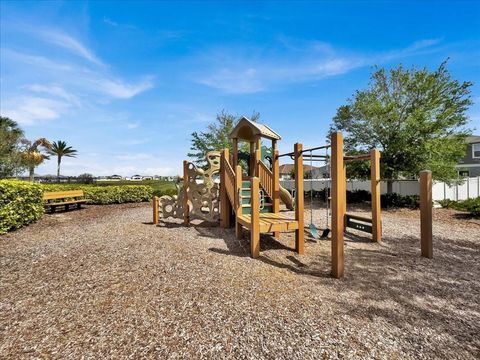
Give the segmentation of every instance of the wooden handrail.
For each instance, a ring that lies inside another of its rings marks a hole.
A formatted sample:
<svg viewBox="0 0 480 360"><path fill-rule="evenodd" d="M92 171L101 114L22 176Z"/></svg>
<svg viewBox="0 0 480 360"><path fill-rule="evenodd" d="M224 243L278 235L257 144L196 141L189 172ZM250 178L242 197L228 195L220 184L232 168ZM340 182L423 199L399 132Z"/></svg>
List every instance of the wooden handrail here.
<svg viewBox="0 0 480 360"><path fill-rule="evenodd" d="M267 166L261 161L259 161L258 164L258 172L260 184L264 190L270 198L274 198L274 181L273 174Z"/></svg>
<svg viewBox="0 0 480 360"><path fill-rule="evenodd" d="M223 168L225 172L224 176L225 182L225 187L227 195L230 200L231 204L233 204L234 208L236 208L235 183L235 174L230 164L226 158L222 158L223 166Z"/></svg>

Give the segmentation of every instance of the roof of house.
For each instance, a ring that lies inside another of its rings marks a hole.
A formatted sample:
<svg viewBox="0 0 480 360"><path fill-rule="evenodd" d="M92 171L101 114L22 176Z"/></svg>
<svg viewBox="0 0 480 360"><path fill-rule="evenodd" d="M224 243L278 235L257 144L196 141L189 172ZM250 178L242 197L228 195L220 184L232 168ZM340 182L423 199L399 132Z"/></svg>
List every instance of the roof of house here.
<svg viewBox="0 0 480 360"><path fill-rule="evenodd" d="M254 141L257 135L274 140L280 140L281 136L269 127L267 125L254 122L249 119L245 117L242 117L230 134L230 138L236 138L248 141Z"/></svg>
<svg viewBox="0 0 480 360"><path fill-rule="evenodd" d="M294 164L284 164L279 166L279 173L282 174L290 174L294 169ZM316 169L317 169L317 167L308 165L304 165L304 172L306 171L310 171Z"/></svg>
<svg viewBox="0 0 480 360"><path fill-rule="evenodd" d="M474 135L466 137L466 142L469 144L476 143L480 143L480 136L478 135Z"/></svg>

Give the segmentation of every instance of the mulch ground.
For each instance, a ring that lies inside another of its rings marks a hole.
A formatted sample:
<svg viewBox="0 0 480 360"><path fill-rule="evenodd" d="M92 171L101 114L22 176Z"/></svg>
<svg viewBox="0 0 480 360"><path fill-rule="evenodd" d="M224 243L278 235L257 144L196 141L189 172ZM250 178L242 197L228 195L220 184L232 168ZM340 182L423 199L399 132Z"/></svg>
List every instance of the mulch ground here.
<svg viewBox="0 0 480 360"><path fill-rule="evenodd" d="M345 277L339 281L330 277L330 241L314 242L307 233L304 257L293 253L294 234L283 234L280 241L262 235L260 259L250 259L248 232L242 241L236 241L233 230L199 224L186 228L177 220L168 220L157 226L151 225L151 209L147 203L109 206L89 206L83 210L44 216L40 221L27 227L0 237L0 358L70 358L283 359L361 358L396 359L476 359L480 358L480 222L455 211L434 209L434 260L419 257L419 212L412 210L385 211L382 215L383 243L372 243L366 234L350 232L346 239L345 254ZM318 204L313 213L314 222L321 228L325 223L325 210ZM353 207L352 212L363 213L365 209ZM310 223L310 212L305 213L305 222Z"/></svg>

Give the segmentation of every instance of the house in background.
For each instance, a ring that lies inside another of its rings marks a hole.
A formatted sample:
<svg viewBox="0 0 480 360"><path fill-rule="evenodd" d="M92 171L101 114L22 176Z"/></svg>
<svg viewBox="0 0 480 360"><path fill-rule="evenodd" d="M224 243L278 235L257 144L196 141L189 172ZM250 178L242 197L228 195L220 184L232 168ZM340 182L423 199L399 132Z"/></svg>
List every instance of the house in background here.
<svg viewBox="0 0 480 360"><path fill-rule="evenodd" d="M476 177L480 176L480 136L470 136L466 138L467 147L467 151L465 156L459 163L456 167L460 177Z"/></svg>
<svg viewBox="0 0 480 360"><path fill-rule="evenodd" d="M283 164L279 166L280 180L289 180L293 179L292 175L294 168L294 164ZM304 177L307 177L310 172L320 169L316 167L308 165L304 165L303 170L304 168Z"/></svg>

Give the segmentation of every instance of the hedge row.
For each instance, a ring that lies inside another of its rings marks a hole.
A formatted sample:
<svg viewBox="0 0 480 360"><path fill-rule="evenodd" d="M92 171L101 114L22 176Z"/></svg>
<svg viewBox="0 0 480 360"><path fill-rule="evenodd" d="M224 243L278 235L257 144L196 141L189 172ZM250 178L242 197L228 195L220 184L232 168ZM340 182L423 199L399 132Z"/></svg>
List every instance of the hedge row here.
<svg viewBox="0 0 480 360"><path fill-rule="evenodd" d="M381 204L382 208L399 207L418 208L420 203L419 195L400 195L396 193L390 194L381 194ZM356 203L371 202L371 194L369 191L361 190L356 190L354 191L347 191L346 195L347 203ZM312 196L317 199L324 201L325 199L325 189L318 191L312 191ZM311 195L309 191L305 191L304 198L305 196L305 202L309 200Z"/></svg>
<svg viewBox="0 0 480 360"><path fill-rule="evenodd" d="M0 234L4 234L8 231L17 229L23 226L39 219L43 214L44 210L43 195L43 191L41 186L37 184L22 181L10 180L0 180Z"/></svg>
<svg viewBox="0 0 480 360"><path fill-rule="evenodd" d="M148 201L153 197L153 191L152 187L144 185L98 186L94 185L72 184L44 184L42 185L43 190L47 192L52 191L83 190L87 199L89 204L98 204L100 205L139 202Z"/></svg>
<svg viewBox="0 0 480 360"><path fill-rule="evenodd" d="M480 216L480 197L475 198L462 201L456 201L447 199L438 201L441 206L445 208L449 208L468 212L472 215L477 217Z"/></svg>

